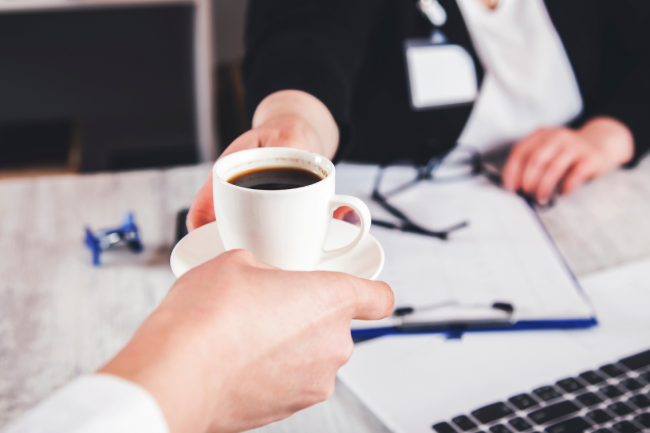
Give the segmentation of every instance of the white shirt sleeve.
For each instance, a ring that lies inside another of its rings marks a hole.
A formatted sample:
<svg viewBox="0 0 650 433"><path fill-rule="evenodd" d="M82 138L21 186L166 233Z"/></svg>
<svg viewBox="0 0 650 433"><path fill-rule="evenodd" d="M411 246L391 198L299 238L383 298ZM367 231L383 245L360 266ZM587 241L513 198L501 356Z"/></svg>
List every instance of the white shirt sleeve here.
<svg viewBox="0 0 650 433"><path fill-rule="evenodd" d="M11 424L3 433L143 433L170 433L162 411L153 397L143 388L129 381L108 374L94 374L80 377L56 392Z"/></svg>

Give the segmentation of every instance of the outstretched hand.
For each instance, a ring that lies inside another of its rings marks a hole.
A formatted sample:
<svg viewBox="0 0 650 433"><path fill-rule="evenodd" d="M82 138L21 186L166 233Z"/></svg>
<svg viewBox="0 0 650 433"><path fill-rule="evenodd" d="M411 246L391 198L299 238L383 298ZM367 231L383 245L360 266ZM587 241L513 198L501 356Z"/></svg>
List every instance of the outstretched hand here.
<svg viewBox="0 0 650 433"><path fill-rule="evenodd" d="M259 262L246 250L235 250L223 254L186 274L178 280L160 306L144 323L129 343L101 372L122 377L141 385L155 397L167 419L171 432L235 432L251 429L286 417L297 411L326 399L333 393L336 371L350 359L353 348L350 325L352 319L381 319L391 314L393 307L393 293L385 283L359 279L346 274L327 272L286 272Z"/></svg>

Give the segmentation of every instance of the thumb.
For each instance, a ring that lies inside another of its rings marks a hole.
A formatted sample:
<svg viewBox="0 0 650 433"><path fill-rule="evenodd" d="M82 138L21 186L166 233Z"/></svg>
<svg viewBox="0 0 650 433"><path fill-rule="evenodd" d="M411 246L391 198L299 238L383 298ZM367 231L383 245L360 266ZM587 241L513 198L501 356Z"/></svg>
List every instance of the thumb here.
<svg viewBox="0 0 650 433"><path fill-rule="evenodd" d="M213 201L212 170L210 170L208 177L206 181L196 196L192 204L188 213L186 223L188 231L192 231L215 220Z"/></svg>
<svg viewBox="0 0 650 433"><path fill-rule="evenodd" d="M212 170L210 170L208 178L196 196L190 208L186 222L189 231L192 231L204 225L215 221L213 202ZM259 139L258 134L252 130L243 134L230 144L220 156L219 158L238 151L258 147L259 143Z"/></svg>
<svg viewBox="0 0 650 433"><path fill-rule="evenodd" d="M368 320L378 320L389 316L393 312L394 302L394 295L392 290L388 284L380 281L373 281L362 279L355 279L354 287L357 297L357 308L355 313L353 319Z"/></svg>

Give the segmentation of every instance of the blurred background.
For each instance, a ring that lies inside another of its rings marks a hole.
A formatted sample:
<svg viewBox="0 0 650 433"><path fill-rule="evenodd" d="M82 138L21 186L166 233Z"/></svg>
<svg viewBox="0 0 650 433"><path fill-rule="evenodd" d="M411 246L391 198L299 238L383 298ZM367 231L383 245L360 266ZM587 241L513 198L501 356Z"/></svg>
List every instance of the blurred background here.
<svg viewBox="0 0 650 433"><path fill-rule="evenodd" d="M241 63L244 52L243 36L244 32L244 21L248 0L213 0L212 21L214 28L217 66L215 81L217 88L217 127L219 144L224 148L248 128L245 120L243 100L244 92L241 76Z"/></svg>
<svg viewBox="0 0 650 433"><path fill-rule="evenodd" d="M240 76L246 0L200 0L179 2L138 0L87 0L82 3L65 0L0 0L0 177L61 173L85 173L103 171L117 171L191 164L212 159L218 154L219 146L230 142L246 128L243 113L243 89Z"/></svg>

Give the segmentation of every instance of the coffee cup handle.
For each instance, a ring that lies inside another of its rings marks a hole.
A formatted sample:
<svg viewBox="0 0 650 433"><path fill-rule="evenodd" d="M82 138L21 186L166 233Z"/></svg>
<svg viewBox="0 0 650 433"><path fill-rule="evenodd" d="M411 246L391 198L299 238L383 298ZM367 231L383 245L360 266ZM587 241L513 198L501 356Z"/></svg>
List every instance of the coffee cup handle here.
<svg viewBox="0 0 650 433"><path fill-rule="evenodd" d="M349 244L343 247L334 250L324 251L319 263L322 263L343 256L347 254L357 247L359 243L363 240L368 233L371 225L371 217L369 209L363 201L355 197L343 195L335 195L330 202L330 213L332 213L338 208L342 206L347 206L353 209L359 215L360 221L360 231L356 238Z"/></svg>

